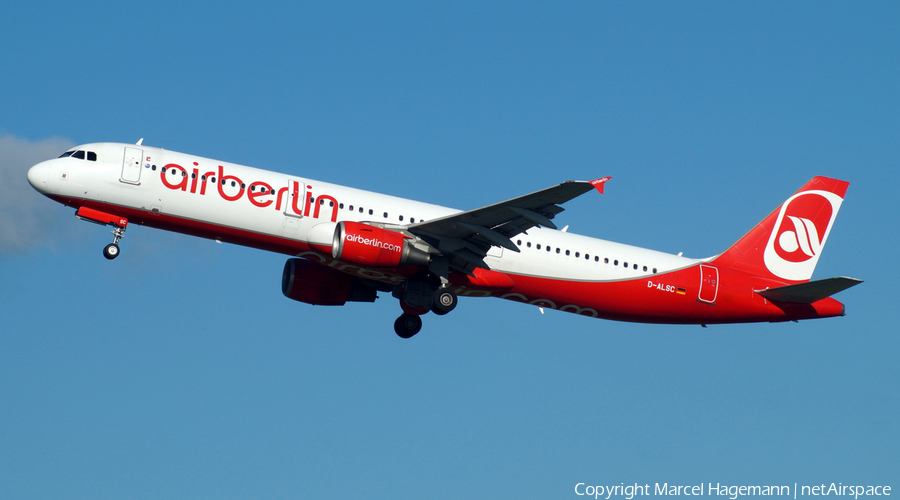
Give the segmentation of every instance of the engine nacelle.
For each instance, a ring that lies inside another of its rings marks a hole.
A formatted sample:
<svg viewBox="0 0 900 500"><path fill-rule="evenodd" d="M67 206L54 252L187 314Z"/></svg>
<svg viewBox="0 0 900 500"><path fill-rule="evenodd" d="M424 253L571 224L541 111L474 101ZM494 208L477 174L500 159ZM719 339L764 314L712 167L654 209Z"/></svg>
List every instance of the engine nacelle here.
<svg viewBox="0 0 900 500"><path fill-rule="evenodd" d="M285 296L293 300L315 305L343 305L347 302L374 302L377 297L377 291L365 284L359 279L305 259L293 258L287 261L284 268L282 279L282 291Z"/></svg>
<svg viewBox="0 0 900 500"><path fill-rule="evenodd" d="M333 257L338 260L368 267L396 267L402 265L410 265L427 266L430 261L430 254L414 246L407 237L400 233L357 222L344 221L339 223L335 229L332 252Z"/></svg>

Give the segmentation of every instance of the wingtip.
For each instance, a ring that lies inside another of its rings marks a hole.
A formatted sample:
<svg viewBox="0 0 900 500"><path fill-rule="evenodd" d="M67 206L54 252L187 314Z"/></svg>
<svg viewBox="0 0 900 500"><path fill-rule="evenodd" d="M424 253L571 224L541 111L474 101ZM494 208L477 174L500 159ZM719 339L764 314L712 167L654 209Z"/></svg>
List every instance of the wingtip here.
<svg viewBox="0 0 900 500"><path fill-rule="evenodd" d="M604 194L604 189L605 183L611 179L611 176L607 176L601 178L590 181L589 182L600 194Z"/></svg>

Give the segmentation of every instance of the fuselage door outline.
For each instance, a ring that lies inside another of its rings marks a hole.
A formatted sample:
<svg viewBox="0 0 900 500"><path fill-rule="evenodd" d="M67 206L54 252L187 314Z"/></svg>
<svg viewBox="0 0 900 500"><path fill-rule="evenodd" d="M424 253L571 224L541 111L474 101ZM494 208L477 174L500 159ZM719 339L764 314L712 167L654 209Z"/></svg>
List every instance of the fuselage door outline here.
<svg viewBox="0 0 900 500"><path fill-rule="evenodd" d="M143 150L138 148L125 147L120 181L123 182L137 185L140 184L141 166L143 155Z"/></svg>

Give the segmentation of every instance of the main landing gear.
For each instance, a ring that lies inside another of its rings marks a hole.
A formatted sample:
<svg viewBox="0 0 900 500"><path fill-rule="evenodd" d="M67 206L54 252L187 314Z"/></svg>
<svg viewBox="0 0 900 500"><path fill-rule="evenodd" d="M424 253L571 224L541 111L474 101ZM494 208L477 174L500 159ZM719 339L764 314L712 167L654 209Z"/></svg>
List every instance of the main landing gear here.
<svg viewBox="0 0 900 500"><path fill-rule="evenodd" d="M445 315L454 309L459 301L456 295L450 288L441 285L438 279L428 278L424 279L410 279L393 294L399 299L404 312L394 323L394 328L397 335L405 340L415 335L421 330L422 324L421 316L431 311L438 315Z"/></svg>
<svg viewBox="0 0 900 500"><path fill-rule="evenodd" d="M398 336L404 339L409 339L420 331L423 323L420 315L405 313L395 320L394 327L395 331Z"/></svg>

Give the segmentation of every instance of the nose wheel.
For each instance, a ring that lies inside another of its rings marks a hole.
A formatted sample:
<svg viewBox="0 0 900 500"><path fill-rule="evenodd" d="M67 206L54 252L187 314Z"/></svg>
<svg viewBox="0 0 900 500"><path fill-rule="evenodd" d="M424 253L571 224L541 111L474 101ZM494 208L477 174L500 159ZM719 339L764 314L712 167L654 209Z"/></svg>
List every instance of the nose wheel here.
<svg viewBox="0 0 900 500"><path fill-rule="evenodd" d="M103 254L106 259L110 260L114 259L118 256L120 251L119 246L115 243L111 243L106 246L103 250Z"/></svg>
<svg viewBox="0 0 900 500"><path fill-rule="evenodd" d="M114 237L113 243L107 245L103 250L103 254L106 259L111 260L115 259L119 255L120 251L118 243L124 236L124 233L127 226L123 225L120 225L113 223L114 229L111 233ZM128 224L126 220L124 224Z"/></svg>

